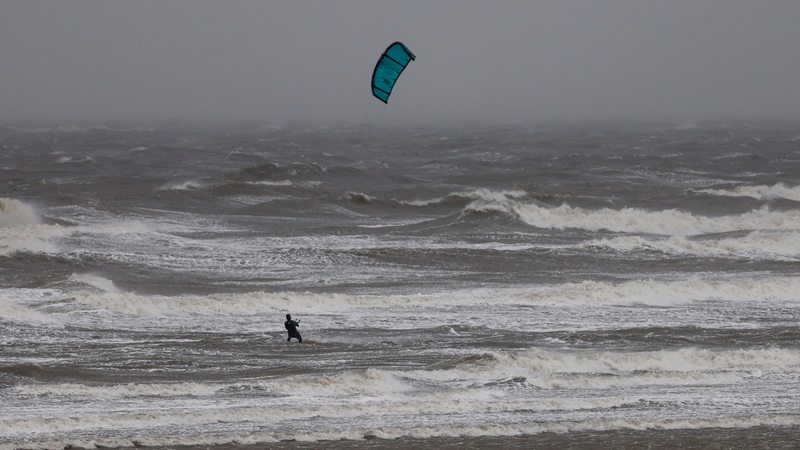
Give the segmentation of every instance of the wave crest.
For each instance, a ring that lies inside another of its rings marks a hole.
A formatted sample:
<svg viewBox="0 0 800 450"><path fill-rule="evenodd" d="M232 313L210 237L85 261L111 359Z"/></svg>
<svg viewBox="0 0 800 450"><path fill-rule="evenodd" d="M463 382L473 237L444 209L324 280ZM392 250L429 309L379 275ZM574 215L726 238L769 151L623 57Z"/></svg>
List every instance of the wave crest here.
<svg viewBox="0 0 800 450"><path fill-rule="evenodd" d="M798 302L797 294L800 290L800 281L794 277L743 278L725 279L693 279L673 281L638 280L615 283L594 281L522 288L484 289L413 295L369 295L327 294L285 292L279 293L256 292L241 294L214 294L202 296L150 296L118 291L107 280L96 277L83 277L86 284L92 284L92 289L72 294L70 301L79 309L103 310L116 314L145 317L190 316L206 317L280 315L290 310L299 314L339 314L352 312L383 311L396 315L404 310L495 305L606 305L621 306L638 305L669 306L696 302L722 300L733 302Z"/></svg>
<svg viewBox="0 0 800 450"><path fill-rule="evenodd" d="M764 200L785 199L800 202L800 186L790 186L784 183L778 183L771 186L766 185L746 186L738 186L731 189L705 189L693 191L699 193L717 196L736 197L748 197L760 200Z"/></svg>
<svg viewBox="0 0 800 450"><path fill-rule="evenodd" d="M699 215L674 209L658 211L650 211L634 208L613 209L607 208L592 210L570 206L565 204L558 207L546 207L530 204L517 204L514 208L514 213L526 224L540 228L563 229L572 228L593 231L607 230L613 232L638 233L673 236L685 236L742 231L765 230L797 230L800 222L800 211L773 211L769 208L765 207L741 214L715 217Z"/></svg>

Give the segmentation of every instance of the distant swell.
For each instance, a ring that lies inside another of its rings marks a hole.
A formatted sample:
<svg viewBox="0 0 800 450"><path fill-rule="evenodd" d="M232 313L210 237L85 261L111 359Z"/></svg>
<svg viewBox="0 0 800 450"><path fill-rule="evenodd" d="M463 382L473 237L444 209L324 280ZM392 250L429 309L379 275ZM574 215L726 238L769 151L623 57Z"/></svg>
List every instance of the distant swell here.
<svg viewBox="0 0 800 450"><path fill-rule="evenodd" d="M278 181L282 182L289 178L303 178L312 175L320 175L327 170L318 164L308 163L295 163L283 166L273 163L267 163L246 168L228 175L228 178L235 181Z"/></svg>
<svg viewBox="0 0 800 450"><path fill-rule="evenodd" d="M81 379L85 380L91 378L89 371L73 368L56 366L52 367L33 363L18 363L20 364L0 365L0 374L5 374L35 379L43 381L74 379Z"/></svg>
<svg viewBox="0 0 800 450"><path fill-rule="evenodd" d="M0 373L26 377L36 377L40 376L46 372L42 366L32 363L22 363L20 364L15 364L3 366L0 366Z"/></svg>

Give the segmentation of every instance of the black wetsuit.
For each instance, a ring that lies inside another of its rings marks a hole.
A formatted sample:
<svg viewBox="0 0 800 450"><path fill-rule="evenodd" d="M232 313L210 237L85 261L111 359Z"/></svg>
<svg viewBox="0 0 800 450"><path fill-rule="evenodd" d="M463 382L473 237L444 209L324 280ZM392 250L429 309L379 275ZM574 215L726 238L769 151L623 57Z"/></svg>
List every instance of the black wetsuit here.
<svg viewBox="0 0 800 450"><path fill-rule="evenodd" d="M302 344L302 338L297 329L297 326L299 326L299 322L290 319L285 322L285 327L288 331L288 335L287 342L291 340L291 338L296 338Z"/></svg>

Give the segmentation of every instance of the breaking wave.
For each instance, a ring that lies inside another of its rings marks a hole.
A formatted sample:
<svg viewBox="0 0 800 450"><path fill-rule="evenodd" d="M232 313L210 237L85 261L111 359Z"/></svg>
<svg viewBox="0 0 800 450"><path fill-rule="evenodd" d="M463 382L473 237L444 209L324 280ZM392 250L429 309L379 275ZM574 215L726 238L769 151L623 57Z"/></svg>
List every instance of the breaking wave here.
<svg viewBox="0 0 800 450"><path fill-rule="evenodd" d="M38 225L40 221L33 207L17 200L8 198L0 198L0 228L8 228L34 225Z"/></svg>
<svg viewBox="0 0 800 450"><path fill-rule="evenodd" d="M452 368L399 371L388 369L346 370L337 374L292 375L271 379L257 379L235 383L142 383L111 386L63 383L23 385L17 388L29 397L56 398L87 398L103 402L130 401L143 397L165 403L180 397L192 397L201 408L163 408L143 406L138 412L96 412L86 409L63 416L18 418L0 421L6 438L25 439L25 444L43 448L63 448L62 435L71 436L71 446L139 446L277 443L286 440L310 441L448 437L506 436L627 429L690 429L796 425L800 416L785 413L752 415L744 413L659 415L657 409L662 401L695 401L667 396L642 396L639 386L660 386L666 389L707 387L722 384L743 386L764 375L794 377L800 365L800 352L791 349L715 350L687 349L643 352L581 351L502 351L469 358ZM558 414L557 419L487 424L486 419L495 414ZM214 402L221 391L257 392L258 397L232 407ZM213 432L201 431L220 423L244 423L257 425L259 430ZM626 395L586 396L586 389L606 389L610 387L624 388ZM74 437L75 430L93 430L100 435L85 443ZM651 411L656 413L629 417L625 411ZM427 423L407 422L408 417L427 417ZM107 435L101 431L125 429L127 433ZM742 403L742 399L717 399L721 402ZM170 436L158 434L168 424ZM340 428L338 419L354 424ZM21 369L36 372L36 366ZM447 387L431 390L431 385ZM273 413L279 406L281 415Z"/></svg>
<svg viewBox="0 0 800 450"><path fill-rule="evenodd" d="M60 327L62 324L60 320L47 313L41 312L29 306L15 302L14 300L0 296L0 322L6 320L16 322L21 322L31 324L39 324Z"/></svg>
<svg viewBox="0 0 800 450"><path fill-rule="evenodd" d="M540 207L535 205L518 204L513 206L514 210L525 223L536 227L558 229L573 228L593 231L606 230L615 232L638 233L675 236L689 236L706 234L756 230L797 230L800 222L800 211L773 211L765 207L741 214L716 217L699 215L677 210L649 211L634 208L589 210L564 205L553 208Z"/></svg>
<svg viewBox="0 0 800 450"><path fill-rule="evenodd" d="M731 189L708 189L696 190L695 192L710 195L732 197L748 197L761 200L785 199L795 201L800 201L800 186L790 186L784 183L778 183L774 185L738 186Z"/></svg>
<svg viewBox="0 0 800 450"><path fill-rule="evenodd" d="M94 275L73 275L70 279L91 289L53 295L53 301L60 299L66 309L77 311L105 311L112 314L146 318L161 317L208 317L281 315L290 310L299 314L341 314L353 312L365 313L384 311L395 316L405 311L436 310L440 308L545 305L549 306L594 305L624 306L635 305L668 306L707 301L794 303L800 301L800 280L795 277L784 277L705 279L698 278L675 281L637 280L616 283L595 281L523 288L478 289L440 293L407 295L356 295L350 294L287 292L278 293L256 292L241 294L225 294L168 296L144 295L118 290L110 280ZM31 307L19 305L10 301L0 301L0 309L6 319L23 322L56 322L60 320ZM204 326L211 325L202 320Z"/></svg>
<svg viewBox="0 0 800 450"><path fill-rule="evenodd" d="M469 202L461 211L462 215L493 213L499 213L517 218L527 225L545 229L574 229L673 236L694 236L708 234L763 230L800 230L800 211L775 211L766 206L743 213L719 216L710 216L674 209L655 211L628 207L617 209L608 208L590 209L563 204L555 207L541 203L522 200L529 195L523 191L495 191L487 189L452 193L448 197L406 203L417 206L426 206L454 200L465 200ZM800 199L800 187L789 190Z"/></svg>
<svg viewBox="0 0 800 450"><path fill-rule="evenodd" d="M49 239L61 233L62 228L57 225L50 225L42 224L36 211L32 206L14 199L0 198L0 256L7 256L21 251L39 253L49 253L57 251L55 247Z"/></svg>
<svg viewBox="0 0 800 450"><path fill-rule="evenodd" d="M189 180L182 182L175 182L166 184L158 188L158 190L165 191L171 190L182 191L188 191L202 189L209 186L211 184L198 180Z"/></svg>

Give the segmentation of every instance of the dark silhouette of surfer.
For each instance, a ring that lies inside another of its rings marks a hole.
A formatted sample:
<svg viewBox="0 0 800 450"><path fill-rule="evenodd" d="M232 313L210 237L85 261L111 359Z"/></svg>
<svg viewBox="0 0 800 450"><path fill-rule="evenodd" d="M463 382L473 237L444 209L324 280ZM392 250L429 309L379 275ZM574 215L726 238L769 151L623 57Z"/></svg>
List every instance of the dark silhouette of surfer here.
<svg viewBox="0 0 800 450"><path fill-rule="evenodd" d="M288 332L287 342L290 342L292 338L296 338L302 344L302 338L297 329L299 325L299 320L296 321L291 319L291 315L287 313L286 317L286 321L284 325Z"/></svg>

